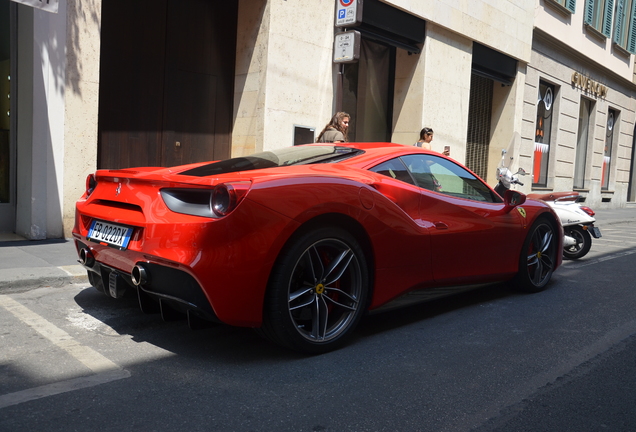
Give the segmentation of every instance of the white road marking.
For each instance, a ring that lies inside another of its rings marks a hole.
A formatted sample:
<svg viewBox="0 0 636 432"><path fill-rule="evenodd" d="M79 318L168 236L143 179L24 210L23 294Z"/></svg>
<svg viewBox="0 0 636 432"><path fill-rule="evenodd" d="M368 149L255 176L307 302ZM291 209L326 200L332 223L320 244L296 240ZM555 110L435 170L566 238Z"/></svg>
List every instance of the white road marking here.
<svg viewBox="0 0 636 432"><path fill-rule="evenodd" d="M129 377L131 376L130 372L122 369L117 369L88 376L71 379L50 384L3 395L0 395L0 409L26 402L42 398L98 385Z"/></svg>
<svg viewBox="0 0 636 432"><path fill-rule="evenodd" d="M630 255L636 253L636 250L629 250L627 251L619 252L602 257L583 262L573 261L564 261L564 268L575 269L591 265L610 260Z"/></svg>
<svg viewBox="0 0 636 432"><path fill-rule="evenodd" d="M0 295L0 305L61 349L65 351L96 374L91 376L77 378L44 386L8 394L0 396L0 408L55 394L96 385L111 381L129 377L130 373L96 351L89 347L82 345L66 332L46 320L18 302L5 295Z"/></svg>

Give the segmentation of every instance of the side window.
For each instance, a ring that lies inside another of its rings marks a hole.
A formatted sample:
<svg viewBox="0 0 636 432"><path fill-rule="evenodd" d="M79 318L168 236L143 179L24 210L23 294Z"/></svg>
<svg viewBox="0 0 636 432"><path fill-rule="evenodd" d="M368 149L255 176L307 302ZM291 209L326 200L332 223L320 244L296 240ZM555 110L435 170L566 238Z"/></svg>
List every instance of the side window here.
<svg viewBox="0 0 636 432"><path fill-rule="evenodd" d="M614 8L614 0L586 0L584 21L586 25L592 28L597 32L606 37L611 37L612 19Z"/></svg>
<svg viewBox="0 0 636 432"><path fill-rule="evenodd" d="M612 39L615 44L633 54L636 54L636 0L615 0L615 14L613 35Z"/></svg>
<svg viewBox="0 0 636 432"><path fill-rule="evenodd" d="M404 164L399 158L396 158L383 163L376 166L369 170L404 182L410 184L415 184L412 178Z"/></svg>
<svg viewBox="0 0 636 432"><path fill-rule="evenodd" d="M401 157L404 163L408 168L419 187L452 196L476 201L491 202L501 202L482 181L462 167L446 159L432 155L419 154Z"/></svg>
<svg viewBox="0 0 636 432"><path fill-rule="evenodd" d="M566 9L571 13L575 13L576 7L576 0L550 0L556 4L557 4Z"/></svg>

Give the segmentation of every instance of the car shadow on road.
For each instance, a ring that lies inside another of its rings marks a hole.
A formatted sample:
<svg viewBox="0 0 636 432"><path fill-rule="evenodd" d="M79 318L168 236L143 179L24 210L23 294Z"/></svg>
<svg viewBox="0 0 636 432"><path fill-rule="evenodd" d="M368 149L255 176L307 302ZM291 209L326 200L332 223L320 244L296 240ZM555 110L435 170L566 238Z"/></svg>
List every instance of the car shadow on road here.
<svg viewBox="0 0 636 432"><path fill-rule="evenodd" d="M144 314L139 308L136 295L128 295L121 299L113 299L89 286L78 293L75 297L76 303L88 314L112 329L120 335L130 335L135 342L146 342L181 356L208 361L215 359L221 362L233 362L238 363L260 361L292 361L308 357L297 353L279 347L259 336L254 329L212 324L207 328L193 331L189 329L185 319L177 321L162 321L160 314ZM386 332L440 315L471 306L494 301L506 297L518 295L504 284L493 284L471 291L447 297L366 316L355 331L350 346Z"/></svg>
<svg viewBox="0 0 636 432"><path fill-rule="evenodd" d="M90 285L78 293L74 299L84 312L106 325L120 335L128 335L136 342L146 342L173 353L195 359L218 359L223 362L252 362L256 359L271 360L291 360L305 357L300 354L277 347L260 337L254 329L235 327L220 324L210 323L207 327L196 330L189 329L186 318L170 321L163 321L160 314L145 314L140 310L136 295L127 295L120 299L108 297Z"/></svg>
<svg viewBox="0 0 636 432"><path fill-rule="evenodd" d="M362 322L358 329L358 333L364 337L368 337L419 322L428 320L438 316L469 307L490 302L509 297L526 295L514 290L509 283L498 283L483 286L476 289L414 304L379 312L370 312Z"/></svg>

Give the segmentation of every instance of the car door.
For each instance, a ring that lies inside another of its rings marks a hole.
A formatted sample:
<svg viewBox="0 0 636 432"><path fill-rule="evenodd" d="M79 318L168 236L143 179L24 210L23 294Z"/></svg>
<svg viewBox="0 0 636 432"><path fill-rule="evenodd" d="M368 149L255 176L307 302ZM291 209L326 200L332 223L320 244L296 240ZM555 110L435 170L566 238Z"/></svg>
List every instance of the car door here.
<svg viewBox="0 0 636 432"><path fill-rule="evenodd" d="M415 222L415 230L406 230L397 227L393 241L393 253L403 268L399 273L399 277L405 286L413 287L422 284L430 283L433 279L430 242L429 237L430 225L421 220L421 211L420 207L422 196L422 189L415 182L404 163L398 158L393 158L369 169L369 171L381 174L372 186L394 203ZM406 239L406 241L399 244L399 239ZM385 216L385 222L391 220Z"/></svg>
<svg viewBox="0 0 636 432"><path fill-rule="evenodd" d="M463 167L448 159L430 154L417 154L401 157L412 176L423 190L420 202L420 218L431 227L430 236L433 276L437 282L452 283L472 283L489 280L497 279L496 275L512 273L516 271L522 242L525 235L523 211L504 211L504 204L500 198L478 178Z"/></svg>

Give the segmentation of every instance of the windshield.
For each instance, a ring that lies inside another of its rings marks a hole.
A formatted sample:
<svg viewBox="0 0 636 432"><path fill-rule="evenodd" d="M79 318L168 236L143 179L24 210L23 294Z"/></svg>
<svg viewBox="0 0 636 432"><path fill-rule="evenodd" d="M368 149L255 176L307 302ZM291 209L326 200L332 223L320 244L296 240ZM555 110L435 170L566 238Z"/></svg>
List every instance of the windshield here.
<svg viewBox="0 0 636 432"><path fill-rule="evenodd" d="M235 172L286 166L300 165L320 163L336 163L364 152L358 149L347 147L329 145L317 146L301 146L284 148L255 154L249 156L233 158L204 165L185 171L179 174L193 176L209 176Z"/></svg>

